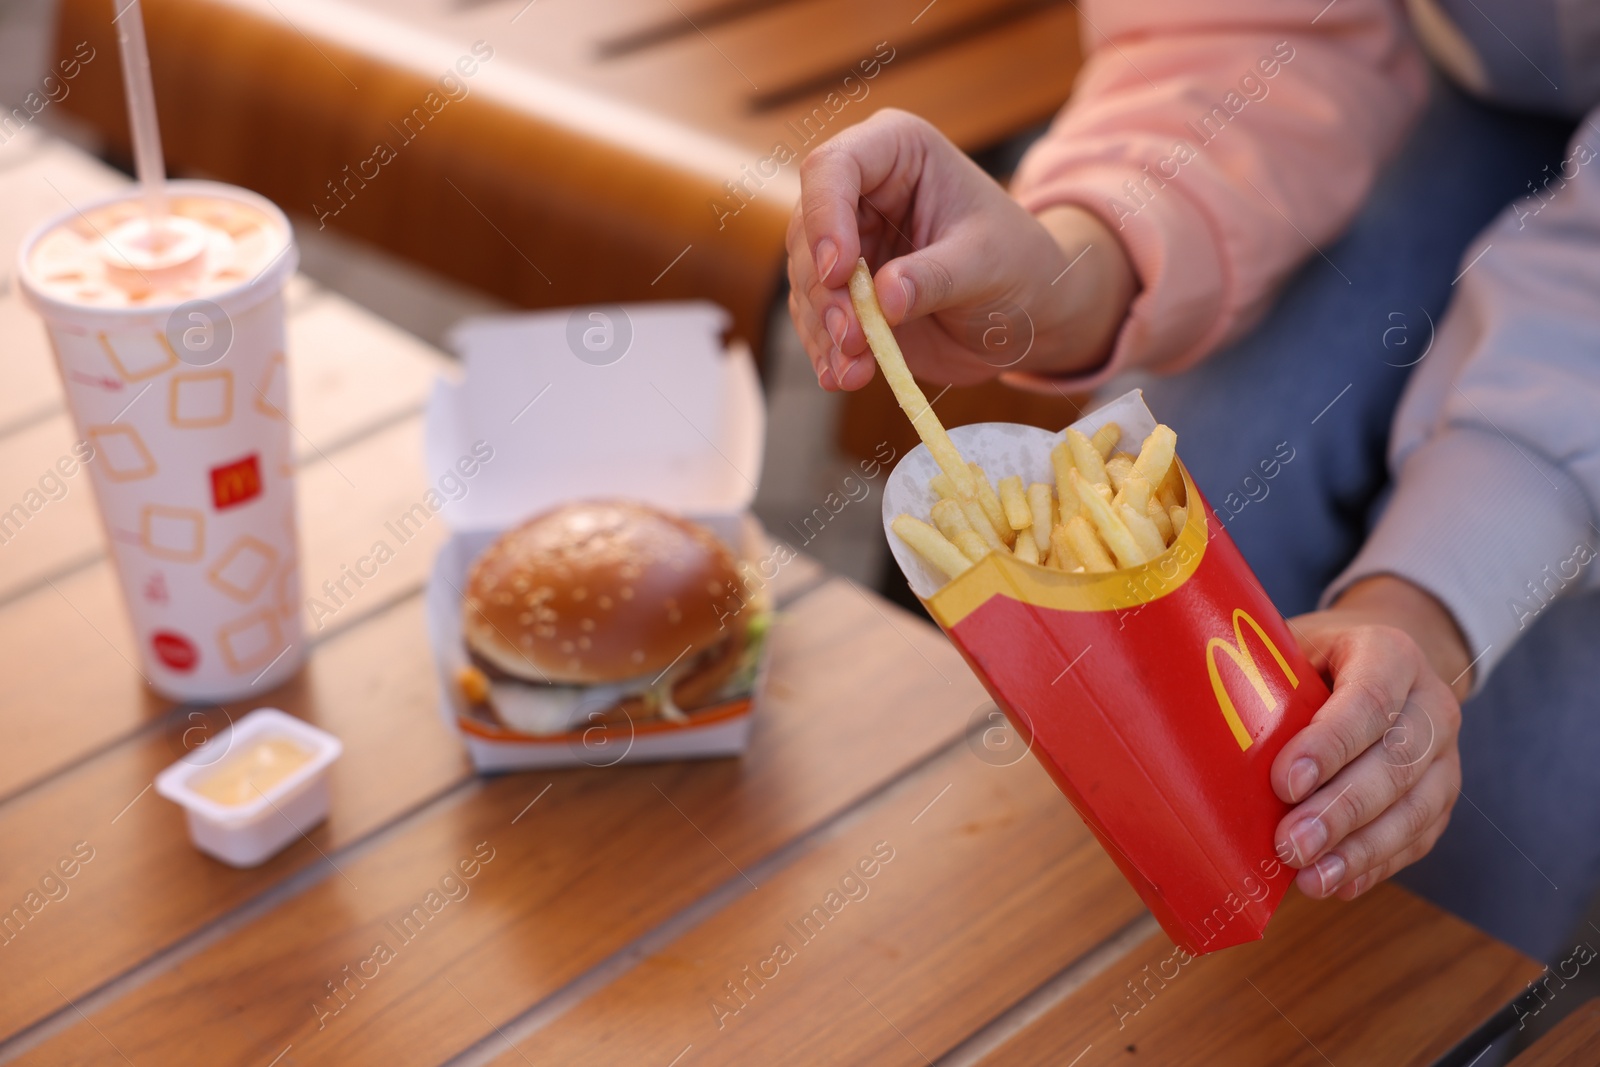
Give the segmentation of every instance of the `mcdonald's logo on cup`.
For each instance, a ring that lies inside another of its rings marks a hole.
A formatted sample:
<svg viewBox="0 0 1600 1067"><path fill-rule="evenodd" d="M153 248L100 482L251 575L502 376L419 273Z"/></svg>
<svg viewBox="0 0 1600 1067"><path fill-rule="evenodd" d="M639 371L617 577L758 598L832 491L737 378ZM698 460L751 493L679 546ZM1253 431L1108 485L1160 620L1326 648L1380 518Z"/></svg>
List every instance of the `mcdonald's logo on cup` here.
<svg viewBox="0 0 1600 1067"><path fill-rule="evenodd" d="M210 474L213 503L216 509L220 511L246 502L260 495L262 488L258 457L253 453L239 460L211 469Z"/></svg>
<svg viewBox="0 0 1600 1067"><path fill-rule="evenodd" d="M1241 750L1247 750L1253 743L1254 738L1243 722L1219 670L1218 657L1219 652L1237 666L1261 702L1266 715L1273 715L1280 710L1280 701L1268 686L1245 640L1244 625L1248 625L1272 657L1292 689L1299 689L1299 679L1276 645L1252 616L1242 608L1235 608L1232 614L1234 641L1230 644L1225 638L1213 637L1206 644L1205 653L1210 681L1217 704Z"/></svg>

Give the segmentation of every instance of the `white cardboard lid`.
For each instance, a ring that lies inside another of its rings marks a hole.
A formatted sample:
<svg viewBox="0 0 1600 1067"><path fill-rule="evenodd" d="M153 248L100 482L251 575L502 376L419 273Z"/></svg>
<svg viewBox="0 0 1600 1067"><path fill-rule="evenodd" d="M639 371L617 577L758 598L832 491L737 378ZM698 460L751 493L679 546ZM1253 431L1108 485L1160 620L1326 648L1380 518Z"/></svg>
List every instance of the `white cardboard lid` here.
<svg viewBox="0 0 1600 1067"><path fill-rule="evenodd" d="M737 513L752 501L762 462L765 409L753 362L743 347L722 345L731 316L713 303L697 301L652 303L475 317L455 326L449 341L464 363L460 380L437 380L426 416L426 464L434 486L482 441L493 449L493 458L471 477L467 493L444 509L445 520L457 531L502 530L540 511L569 500L613 496L629 497L682 513Z"/></svg>
<svg viewBox="0 0 1600 1067"><path fill-rule="evenodd" d="M277 708L262 707L237 720L214 741L196 749L163 770L155 779L157 793L219 825L238 827L257 821L273 810L277 802L323 772L342 754L342 742L335 736ZM241 750L264 733L282 736L295 741L310 753L310 759L245 805L223 805L197 792L191 784L211 772L213 768L225 765L236 748ZM223 753L214 757L212 745Z"/></svg>

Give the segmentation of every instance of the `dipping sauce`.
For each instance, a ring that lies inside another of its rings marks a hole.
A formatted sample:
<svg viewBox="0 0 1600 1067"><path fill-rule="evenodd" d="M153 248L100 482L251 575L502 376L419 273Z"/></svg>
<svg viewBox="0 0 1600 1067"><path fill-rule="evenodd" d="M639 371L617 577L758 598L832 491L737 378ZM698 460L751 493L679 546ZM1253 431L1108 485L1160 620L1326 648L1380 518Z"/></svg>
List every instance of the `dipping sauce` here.
<svg viewBox="0 0 1600 1067"><path fill-rule="evenodd" d="M314 755L286 738L267 736L252 741L242 752L230 754L214 772L191 785L194 792L222 805L240 806L253 801L312 759Z"/></svg>

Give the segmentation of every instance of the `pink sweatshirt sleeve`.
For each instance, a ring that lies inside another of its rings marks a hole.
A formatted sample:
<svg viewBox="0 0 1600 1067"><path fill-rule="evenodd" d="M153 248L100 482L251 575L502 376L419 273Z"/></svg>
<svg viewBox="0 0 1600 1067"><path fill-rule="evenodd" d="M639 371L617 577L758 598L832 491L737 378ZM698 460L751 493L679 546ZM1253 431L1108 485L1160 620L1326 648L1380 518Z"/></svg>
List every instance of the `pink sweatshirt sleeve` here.
<svg viewBox="0 0 1600 1067"><path fill-rule="evenodd" d="M1072 99L1020 167L1012 192L1033 213L1057 205L1077 205L1100 216L1123 242L1142 284L1107 365L1068 384L1086 388L1131 367L1173 372L1195 363L1254 323L1288 273L1336 237L1368 194L1379 167L1397 147L1427 95L1424 67L1393 0L1081 0L1081 32L1089 52ZM1013 374L1013 384L1052 388L1064 382Z"/></svg>

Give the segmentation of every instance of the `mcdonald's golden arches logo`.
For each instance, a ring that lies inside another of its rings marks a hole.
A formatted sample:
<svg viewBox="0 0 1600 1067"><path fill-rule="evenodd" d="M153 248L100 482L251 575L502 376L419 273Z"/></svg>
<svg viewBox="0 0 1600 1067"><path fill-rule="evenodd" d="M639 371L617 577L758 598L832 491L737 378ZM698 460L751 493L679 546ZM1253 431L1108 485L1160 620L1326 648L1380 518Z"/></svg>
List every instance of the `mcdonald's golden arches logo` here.
<svg viewBox="0 0 1600 1067"><path fill-rule="evenodd" d="M1242 751L1248 749L1254 740L1244 725L1219 671L1217 653L1224 655L1239 668L1269 714L1279 711L1280 702L1268 687L1259 667L1245 642L1243 625L1248 624L1273 658L1292 688L1298 688L1299 680L1278 648L1253 617L1240 607L1232 612L1232 624L1235 641L1230 644L1225 638L1213 637L1207 643L1205 652L1210 680L1217 703Z"/></svg>

